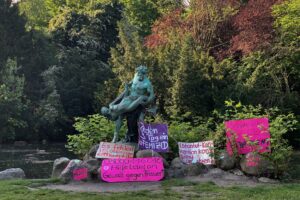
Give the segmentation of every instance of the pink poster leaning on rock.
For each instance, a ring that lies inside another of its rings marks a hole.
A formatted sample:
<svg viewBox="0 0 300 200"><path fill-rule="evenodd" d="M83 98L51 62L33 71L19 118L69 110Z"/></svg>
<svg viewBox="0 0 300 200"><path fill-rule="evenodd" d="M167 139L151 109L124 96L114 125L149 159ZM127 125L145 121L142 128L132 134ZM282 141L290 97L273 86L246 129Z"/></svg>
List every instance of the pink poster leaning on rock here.
<svg viewBox="0 0 300 200"><path fill-rule="evenodd" d="M124 182L157 181L163 179L164 175L164 168L162 158L156 157L149 158L140 158L118 159L107 159L103 160L101 167L101 177L103 181L110 182Z"/></svg>
<svg viewBox="0 0 300 200"><path fill-rule="evenodd" d="M250 152L257 151L261 153L270 151L270 138L268 118L252 118L254 119L235 120L227 121L225 122L227 141L227 150L230 155L232 154L232 145L236 144L238 153L241 154L246 154ZM249 143L253 143L252 145Z"/></svg>

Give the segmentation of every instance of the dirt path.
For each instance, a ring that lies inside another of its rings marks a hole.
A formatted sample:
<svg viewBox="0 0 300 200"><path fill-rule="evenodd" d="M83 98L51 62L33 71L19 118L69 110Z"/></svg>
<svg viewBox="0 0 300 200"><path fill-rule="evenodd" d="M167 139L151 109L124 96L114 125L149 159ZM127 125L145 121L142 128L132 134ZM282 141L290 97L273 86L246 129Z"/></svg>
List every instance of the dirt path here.
<svg viewBox="0 0 300 200"><path fill-rule="evenodd" d="M89 182L70 182L72 183L61 185L48 185L40 188L47 189L56 189L65 191L82 192L118 192L139 191L143 190L160 191L162 188L162 182L135 182L115 183L111 183L99 182L95 183ZM223 187L237 186L241 186L254 187L259 185L274 184L279 183L272 180L268 183L264 183L260 181L256 178L252 178L250 177L237 175L217 169L213 169L207 173L197 176L191 177L187 177L180 180L187 182L194 182L198 183L213 182L217 185Z"/></svg>
<svg viewBox="0 0 300 200"><path fill-rule="evenodd" d="M40 188L45 189L51 189L67 191L80 192L125 192L132 191L151 190L159 190L161 186L161 182L137 182L117 183L108 183L102 182L98 183L82 182L71 182L71 183L63 185L48 185Z"/></svg>

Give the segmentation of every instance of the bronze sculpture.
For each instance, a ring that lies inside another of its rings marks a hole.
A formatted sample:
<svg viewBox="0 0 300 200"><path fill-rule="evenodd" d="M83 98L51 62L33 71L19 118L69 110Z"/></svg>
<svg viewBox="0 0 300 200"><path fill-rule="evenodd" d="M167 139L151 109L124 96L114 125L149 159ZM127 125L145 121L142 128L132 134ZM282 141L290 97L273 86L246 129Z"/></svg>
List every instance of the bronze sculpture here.
<svg viewBox="0 0 300 200"><path fill-rule="evenodd" d="M135 76L131 82L125 85L125 90L115 100L110 103L108 108L103 106L101 109L101 113L108 118L114 121L116 125L112 142L117 142L124 117L126 117L127 121L127 126L128 130L126 136L126 142L137 142L138 138L137 127L137 121L143 121L145 113L145 108L149 105L154 101L154 93L152 85L150 81L147 76L147 66L138 66L136 70Z"/></svg>

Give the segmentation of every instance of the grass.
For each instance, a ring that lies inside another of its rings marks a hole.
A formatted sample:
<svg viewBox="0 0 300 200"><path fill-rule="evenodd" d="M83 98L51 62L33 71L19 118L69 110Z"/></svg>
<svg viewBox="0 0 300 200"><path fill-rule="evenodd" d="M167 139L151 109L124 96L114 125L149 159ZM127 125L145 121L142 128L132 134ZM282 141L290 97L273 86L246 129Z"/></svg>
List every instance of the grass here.
<svg viewBox="0 0 300 200"><path fill-rule="evenodd" d="M250 188L244 187L220 187L212 183L192 183L188 181L184 181L179 179L171 180L162 182L161 190L157 191L122 192L120 193L84 193L66 192L55 190L36 189L35 187L50 183L57 182L57 180L24 180L4 181L0 181L0 200L64 200L68 199L77 200L87 200L126 199L134 200L153 199L200 199L214 199L227 200L231 199L256 200L285 200L283 199L292 200L300 199L300 184L282 184L270 186L263 186Z"/></svg>

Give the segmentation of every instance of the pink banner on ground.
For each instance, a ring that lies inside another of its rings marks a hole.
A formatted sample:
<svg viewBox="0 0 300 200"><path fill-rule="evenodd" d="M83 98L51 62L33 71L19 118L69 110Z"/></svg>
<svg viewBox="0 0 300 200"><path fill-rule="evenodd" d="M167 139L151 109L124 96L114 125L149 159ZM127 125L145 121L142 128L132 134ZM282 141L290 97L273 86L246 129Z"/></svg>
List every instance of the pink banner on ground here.
<svg viewBox="0 0 300 200"><path fill-rule="evenodd" d="M246 154L250 152L257 151L261 153L270 151L270 141L269 124L267 118L252 118L254 119L234 120L225 122L227 141L227 150L230 155L232 154L232 147L233 143L236 143L238 154ZM256 145L251 145L246 141L256 142Z"/></svg>
<svg viewBox="0 0 300 200"><path fill-rule="evenodd" d="M101 168L101 177L103 181L110 182L124 182L157 181L161 180L164 176L164 170L162 158L156 157L149 158L142 158L120 159L107 159L103 160Z"/></svg>
<svg viewBox="0 0 300 200"><path fill-rule="evenodd" d="M78 181L83 180L88 178L88 169L86 168L79 168L81 169L77 169L73 170L73 180Z"/></svg>

